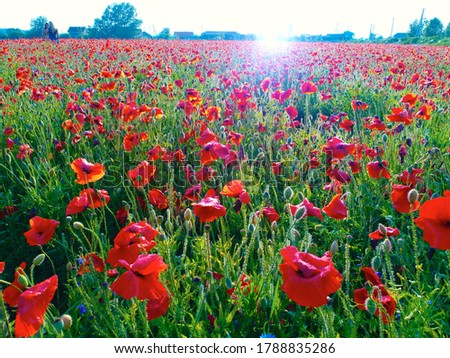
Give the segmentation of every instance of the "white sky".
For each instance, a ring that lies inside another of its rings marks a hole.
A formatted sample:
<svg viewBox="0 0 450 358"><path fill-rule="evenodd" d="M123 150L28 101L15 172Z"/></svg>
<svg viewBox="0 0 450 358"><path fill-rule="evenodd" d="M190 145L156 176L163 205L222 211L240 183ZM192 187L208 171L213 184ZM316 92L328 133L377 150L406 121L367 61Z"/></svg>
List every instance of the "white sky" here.
<svg viewBox="0 0 450 358"><path fill-rule="evenodd" d="M341 32L348 30L354 32L356 38L367 38L372 24L374 25L374 33L386 37L390 36L394 18L393 33L408 31L410 22L419 18L425 7L425 18L430 19L438 17L446 27L450 20L450 7L447 0L320 0L226 0L217 1L211 0L130 0L126 1L96 0L0 0L0 28L19 28L25 30L29 29L31 19L42 16L53 22L61 34L66 32L69 26L93 26L95 18L100 18L108 5L113 3L128 2L135 6L138 16L143 22L142 29L152 34L160 32L164 27L168 27L172 33L176 31L192 31L197 34L209 30L236 31L244 34L248 33L274 35L323 34Z"/></svg>

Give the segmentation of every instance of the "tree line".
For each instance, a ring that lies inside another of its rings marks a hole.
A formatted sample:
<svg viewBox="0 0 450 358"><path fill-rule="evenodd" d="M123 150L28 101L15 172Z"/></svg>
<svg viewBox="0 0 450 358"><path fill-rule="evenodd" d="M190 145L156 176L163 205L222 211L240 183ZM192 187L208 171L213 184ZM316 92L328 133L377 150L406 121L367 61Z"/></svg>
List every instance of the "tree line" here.
<svg viewBox="0 0 450 358"><path fill-rule="evenodd" d="M138 19L136 8L129 3L124 3L108 5L101 18L95 19L94 24L86 29L83 33L78 35L78 37L91 38L109 38L126 39L141 38L144 32L141 30L142 20ZM441 20L436 17L430 20L425 19L415 20L409 25L409 30L406 35L411 38L433 38L437 37L441 38L445 37L450 38L450 22L445 29ZM30 30L26 31L18 29L7 29L6 33L0 34L0 38L34 38L42 36L42 30L47 20L43 15L31 20L30 26ZM157 35L153 38L169 39L171 36L169 28L165 28ZM61 37L69 37L69 34L62 34Z"/></svg>

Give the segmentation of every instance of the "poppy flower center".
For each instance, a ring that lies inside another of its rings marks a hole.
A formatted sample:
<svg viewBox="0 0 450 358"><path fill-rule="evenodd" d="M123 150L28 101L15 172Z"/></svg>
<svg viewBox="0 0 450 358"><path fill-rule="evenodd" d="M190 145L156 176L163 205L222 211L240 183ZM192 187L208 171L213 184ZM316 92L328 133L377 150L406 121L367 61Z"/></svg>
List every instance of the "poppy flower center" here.
<svg viewBox="0 0 450 358"><path fill-rule="evenodd" d="M314 266L306 262L298 261L296 263L297 269L297 273L300 277L305 278L307 279L317 275L320 273L320 270Z"/></svg>

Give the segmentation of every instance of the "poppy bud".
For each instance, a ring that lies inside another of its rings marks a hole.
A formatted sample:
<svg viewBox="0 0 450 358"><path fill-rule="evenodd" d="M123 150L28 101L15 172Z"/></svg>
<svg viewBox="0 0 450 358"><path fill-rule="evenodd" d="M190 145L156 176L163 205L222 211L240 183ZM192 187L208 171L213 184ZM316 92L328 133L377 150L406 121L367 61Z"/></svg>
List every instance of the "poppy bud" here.
<svg viewBox="0 0 450 358"><path fill-rule="evenodd" d="M255 225L253 224L249 224L248 229L249 232L252 233L255 231Z"/></svg>
<svg viewBox="0 0 450 358"><path fill-rule="evenodd" d="M184 218L186 221L190 221L192 218L192 210L189 208L187 208L184 213Z"/></svg>
<svg viewBox="0 0 450 358"><path fill-rule="evenodd" d="M70 216L66 216L66 220L67 222L71 222L72 221L72 217Z"/></svg>
<svg viewBox="0 0 450 358"><path fill-rule="evenodd" d="M271 224L271 229L272 231L276 231L277 229L277 222L275 221L274 220Z"/></svg>
<svg viewBox="0 0 450 358"><path fill-rule="evenodd" d="M293 195L293 191L291 187L289 187L289 186L285 188L283 192L284 197L286 200L290 200L291 199Z"/></svg>
<svg viewBox="0 0 450 358"><path fill-rule="evenodd" d="M299 220L303 218L306 213L306 208L304 206L300 206L296 211L294 216L296 220Z"/></svg>
<svg viewBox="0 0 450 358"><path fill-rule="evenodd" d="M29 283L27 277L23 275L19 275L18 277L18 281L22 286L27 287L28 287Z"/></svg>
<svg viewBox="0 0 450 358"><path fill-rule="evenodd" d="M419 195L417 190L415 189L411 189L408 193L407 198L409 203L411 204L415 203L418 199L418 195Z"/></svg>
<svg viewBox="0 0 450 358"><path fill-rule="evenodd" d="M68 329L71 327L72 323L72 317L70 315L66 314L65 314L61 316L60 319L63 323L63 328L67 330Z"/></svg>
<svg viewBox="0 0 450 358"><path fill-rule="evenodd" d="M156 219L157 224L160 225L161 225L163 221L163 217L162 215L158 215Z"/></svg>
<svg viewBox="0 0 450 358"><path fill-rule="evenodd" d="M379 223L378 229L383 236L386 236L387 232L386 228L383 224Z"/></svg>
<svg viewBox="0 0 450 358"><path fill-rule="evenodd" d="M34 266L38 266L42 264L45 259L45 255L42 253L38 255L34 258L33 263Z"/></svg>
<svg viewBox="0 0 450 358"><path fill-rule="evenodd" d="M74 229L79 230L83 230L85 228L83 224L81 222L77 221L73 223L73 225Z"/></svg>
<svg viewBox="0 0 450 358"><path fill-rule="evenodd" d="M405 240L403 238L399 238L397 241L398 246L400 247L398 248L403 248L405 245Z"/></svg>
<svg viewBox="0 0 450 358"><path fill-rule="evenodd" d="M293 228L291 232L295 239L296 237L296 239L300 238L300 234L298 230L294 229Z"/></svg>
<svg viewBox="0 0 450 358"><path fill-rule="evenodd" d="M204 228L204 232L207 234L210 232L211 228L209 224L206 224Z"/></svg>
<svg viewBox="0 0 450 358"><path fill-rule="evenodd" d="M68 262L66 266L67 271L71 271L73 267L72 263L70 262Z"/></svg>
<svg viewBox="0 0 450 358"><path fill-rule="evenodd" d="M331 255L336 255L334 254L338 253L339 249L339 245L337 241L335 241L337 240L333 241L330 247L330 251Z"/></svg>
<svg viewBox="0 0 450 358"><path fill-rule="evenodd" d="M377 310L377 306L375 301L369 298L365 301L365 307L368 312L373 315L376 311Z"/></svg>
<svg viewBox="0 0 450 358"><path fill-rule="evenodd" d="M381 258L378 256L376 256L372 259L371 264L372 268L375 272L376 271L380 268L381 264Z"/></svg>
<svg viewBox="0 0 450 358"><path fill-rule="evenodd" d="M391 252L392 248L392 244L390 240L389 239L385 239L383 242L383 250L387 253Z"/></svg>

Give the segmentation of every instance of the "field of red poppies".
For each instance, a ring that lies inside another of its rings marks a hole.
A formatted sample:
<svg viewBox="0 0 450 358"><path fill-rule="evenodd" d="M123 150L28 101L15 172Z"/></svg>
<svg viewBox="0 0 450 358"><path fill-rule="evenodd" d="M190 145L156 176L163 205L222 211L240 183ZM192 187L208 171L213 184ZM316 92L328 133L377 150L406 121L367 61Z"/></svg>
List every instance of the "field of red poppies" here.
<svg viewBox="0 0 450 358"><path fill-rule="evenodd" d="M272 44L230 41L61 40L60 44L35 40L3 40L0 49L0 337L450 337L450 113L450 49L446 47L408 46L369 44L292 43Z"/></svg>

